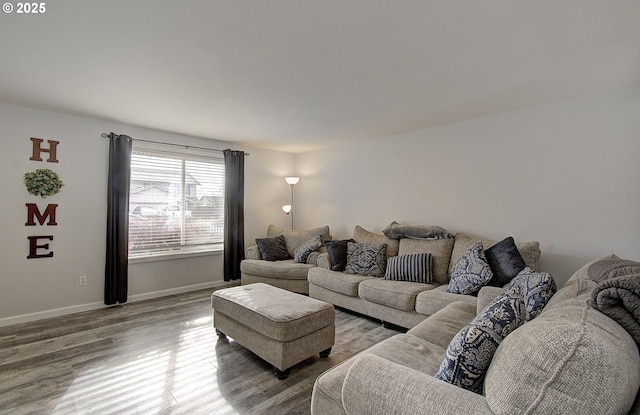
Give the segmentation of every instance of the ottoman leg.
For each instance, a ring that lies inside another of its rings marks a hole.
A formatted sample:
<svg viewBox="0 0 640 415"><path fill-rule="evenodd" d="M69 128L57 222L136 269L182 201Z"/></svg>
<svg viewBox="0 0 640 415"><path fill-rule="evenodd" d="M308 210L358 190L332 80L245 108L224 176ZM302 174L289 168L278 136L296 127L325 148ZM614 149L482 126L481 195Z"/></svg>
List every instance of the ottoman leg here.
<svg viewBox="0 0 640 415"><path fill-rule="evenodd" d="M222 332L216 328L215 331L218 337L218 338L222 339L226 338L226 335Z"/></svg>
<svg viewBox="0 0 640 415"><path fill-rule="evenodd" d="M279 380L283 380L287 378L290 373L290 368L283 370L281 370L274 366L274 371Z"/></svg>
<svg viewBox="0 0 640 415"><path fill-rule="evenodd" d="M324 350L319 353L320 354L320 358L327 358L329 355L332 349L330 346L328 349Z"/></svg>

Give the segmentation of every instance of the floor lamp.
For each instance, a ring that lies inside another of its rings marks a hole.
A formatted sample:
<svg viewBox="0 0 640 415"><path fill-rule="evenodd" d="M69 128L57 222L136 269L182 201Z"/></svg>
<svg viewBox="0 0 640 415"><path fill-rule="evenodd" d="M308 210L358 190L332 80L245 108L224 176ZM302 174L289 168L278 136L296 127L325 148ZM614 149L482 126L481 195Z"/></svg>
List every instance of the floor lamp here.
<svg viewBox="0 0 640 415"><path fill-rule="evenodd" d="M298 177L285 177L285 181L290 185L291 189L291 205L284 205L282 208L287 215L291 215L291 228L293 231L294 227L294 186L299 182L300 178Z"/></svg>

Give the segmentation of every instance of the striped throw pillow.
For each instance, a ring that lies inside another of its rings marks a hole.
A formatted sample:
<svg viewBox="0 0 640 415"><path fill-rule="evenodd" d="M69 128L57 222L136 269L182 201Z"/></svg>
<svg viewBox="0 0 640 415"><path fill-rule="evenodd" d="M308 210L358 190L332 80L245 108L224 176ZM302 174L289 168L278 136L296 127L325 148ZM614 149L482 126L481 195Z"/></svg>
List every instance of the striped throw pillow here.
<svg viewBox="0 0 640 415"><path fill-rule="evenodd" d="M387 280L404 281L424 283L432 283L432 255L429 253L415 253L390 257L387 262L387 266L384 278Z"/></svg>

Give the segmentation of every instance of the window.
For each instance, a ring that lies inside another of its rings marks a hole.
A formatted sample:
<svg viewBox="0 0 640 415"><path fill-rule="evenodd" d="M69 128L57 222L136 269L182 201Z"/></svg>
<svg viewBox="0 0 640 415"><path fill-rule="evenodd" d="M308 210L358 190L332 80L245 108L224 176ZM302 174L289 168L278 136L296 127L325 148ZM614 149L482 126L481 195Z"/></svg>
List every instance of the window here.
<svg viewBox="0 0 640 415"><path fill-rule="evenodd" d="M134 149L132 153L131 168L129 212L129 258L136 258L156 255L213 250L223 242L224 216L224 162L222 158L206 157L189 154L178 154L152 150Z"/></svg>

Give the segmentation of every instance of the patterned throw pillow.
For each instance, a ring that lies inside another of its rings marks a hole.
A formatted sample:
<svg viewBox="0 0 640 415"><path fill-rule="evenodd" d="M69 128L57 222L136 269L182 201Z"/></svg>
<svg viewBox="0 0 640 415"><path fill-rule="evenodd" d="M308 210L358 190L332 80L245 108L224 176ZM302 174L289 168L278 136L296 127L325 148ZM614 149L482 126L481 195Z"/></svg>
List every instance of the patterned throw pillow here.
<svg viewBox="0 0 640 415"><path fill-rule="evenodd" d="M525 320L529 321L536 317L543 309L549 300L555 293L557 289L555 282L550 274L543 272L535 272L527 267L517 275L510 283L508 291L520 294L524 297L526 308L526 313Z"/></svg>
<svg viewBox="0 0 640 415"><path fill-rule="evenodd" d="M272 238L261 238L255 239L256 244L263 260L271 261L284 260L289 259L290 257L286 247L285 237L282 235Z"/></svg>
<svg viewBox="0 0 640 415"><path fill-rule="evenodd" d="M329 256L331 266L331 270L336 271L344 271L346 266L347 260L347 242L356 242L352 239L347 239L345 240L334 240L325 242L325 247Z"/></svg>
<svg viewBox="0 0 640 415"><path fill-rule="evenodd" d="M487 285L501 287L508 283L524 269L526 265L524 260L517 248L513 237L508 237L485 251L485 255L488 262L493 273L493 277Z"/></svg>
<svg viewBox="0 0 640 415"><path fill-rule="evenodd" d="M490 266L487 262L481 242L477 242L457 261L451 271L451 278L445 292L468 295L474 293L487 283L493 276Z"/></svg>
<svg viewBox="0 0 640 415"><path fill-rule="evenodd" d="M294 263L306 263L307 259L311 253L319 249L322 245L322 237L319 235L315 235L306 241L302 243L295 249L294 254Z"/></svg>
<svg viewBox="0 0 640 415"><path fill-rule="evenodd" d="M384 275L386 266L386 245L377 243L368 244L353 242L347 242L347 264L344 271L346 273L368 276L381 277Z"/></svg>
<svg viewBox="0 0 640 415"><path fill-rule="evenodd" d="M506 336L525 322L525 306L522 295L507 291L496 298L453 338L449 345L444 359L435 377L444 381L479 394L482 393L485 374L500 343Z"/></svg>
<svg viewBox="0 0 640 415"><path fill-rule="evenodd" d="M415 253L417 254L398 255L388 259L386 270L384 277L387 280L406 281L424 283L432 283L432 273L431 269L432 257L431 253Z"/></svg>

